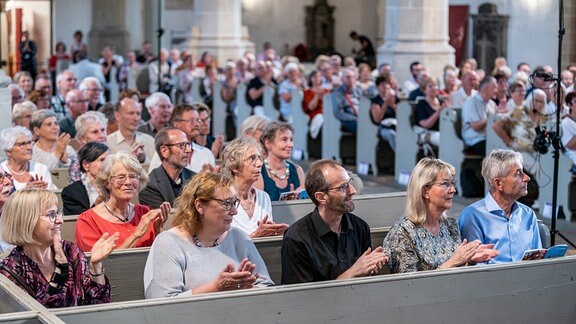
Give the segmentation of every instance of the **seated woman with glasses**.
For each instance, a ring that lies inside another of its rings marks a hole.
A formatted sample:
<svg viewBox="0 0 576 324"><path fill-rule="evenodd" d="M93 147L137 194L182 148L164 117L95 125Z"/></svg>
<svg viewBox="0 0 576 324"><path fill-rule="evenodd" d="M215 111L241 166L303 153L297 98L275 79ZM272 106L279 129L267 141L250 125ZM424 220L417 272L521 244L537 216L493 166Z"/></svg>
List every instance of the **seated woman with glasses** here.
<svg viewBox="0 0 576 324"><path fill-rule="evenodd" d="M220 173L210 173L204 172L197 175L188 183L176 201L176 213L171 229L160 234L153 243L144 270L144 286L146 298L189 296L203 293L243 289L273 285L264 262L250 238L241 230L231 225L237 212L239 201L231 178Z"/></svg>
<svg viewBox="0 0 576 324"><path fill-rule="evenodd" d="M104 274L102 262L111 253L118 239L118 234L103 233L91 249L90 261L74 243L61 239L62 214L57 209L58 198L53 192L41 189L25 189L15 193L6 201L0 221L1 236L9 243L16 246L0 264L0 273L10 279L46 307L53 308L106 303L110 302L110 285Z"/></svg>
<svg viewBox="0 0 576 324"><path fill-rule="evenodd" d="M264 191L254 188L253 184L258 180L263 163L263 159L261 155L261 147L257 142L250 138L238 138L229 143L226 147L223 153L223 161L222 172L234 179L234 186L239 196L240 202L237 212L233 219L233 225L239 228L252 237L258 237L282 235L288 227L288 224L277 224L273 222L272 207L269 195Z"/></svg>
<svg viewBox="0 0 576 324"><path fill-rule="evenodd" d="M460 234L456 219L447 217L446 211L452 207L452 200L456 192L454 179L455 171L453 166L438 159L423 158L412 171L407 188L407 198L406 215L396 222L384 240L383 244L384 252L389 256L389 263L392 273L401 273L463 266L470 263L485 262L497 255L498 251L492 249L493 244L482 245L479 240L469 242L460 240Z"/></svg>
<svg viewBox="0 0 576 324"><path fill-rule="evenodd" d="M4 171L12 176L13 180L13 184L16 190L20 190L26 187L43 189L56 190L57 188L52 182L52 178L47 166L41 163L32 161L32 146L33 144L31 131L21 126L15 126L3 130L0 134L0 147L6 154L7 160L3 161L0 165Z"/></svg>
<svg viewBox="0 0 576 324"><path fill-rule="evenodd" d="M271 122L263 131L260 140L267 154L260 172L262 176L255 184L255 188L261 189L268 193L272 201L279 201L281 193L293 191L299 191L304 189L304 171L300 166L288 161L291 157L294 146L293 139L294 128L289 124L285 123Z"/></svg>
<svg viewBox="0 0 576 324"><path fill-rule="evenodd" d="M140 164L132 154L125 152L118 152L108 156L102 163L96 181L104 201L92 208L80 214L76 226L76 242L82 251L89 251L93 245L103 233L119 232L119 237L117 249L122 249L136 247L146 247L151 245L154 239L161 231L170 211L170 206L167 202L158 209L152 210L147 206L131 203L132 199L138 194L139 188L145 184L148 178Z"/></svg>

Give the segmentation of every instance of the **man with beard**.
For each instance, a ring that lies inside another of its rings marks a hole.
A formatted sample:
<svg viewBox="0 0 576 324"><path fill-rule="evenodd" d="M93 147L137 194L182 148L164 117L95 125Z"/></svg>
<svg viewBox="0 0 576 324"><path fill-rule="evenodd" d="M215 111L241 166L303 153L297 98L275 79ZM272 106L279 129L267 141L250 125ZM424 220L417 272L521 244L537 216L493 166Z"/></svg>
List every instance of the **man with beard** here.
<svg viewBox="0 0 576 324"><path fill-rule="evenodd" d="M372 251L371 244L370 228L366 222L351 213L354 209L352 198L356 191L346 170L333 160L320 160L312 164L305 180L306 189L316 207L316 209L289 227L284 236L281 254L282 258L282 284L288 284L360 277L373 275L379 272L387 260L381 246Z"/></svg>
<svg viewBox="0 0 576 324"><path fill-rule="evenodd" d="M494 244L494 248L500 253L489 262L494 263L521 261L526 250L542 248L536 214L531 208L517 201L521 197L528 195L528 183L530 179L523 171L523 164L522 154L511 150L495 150L482 162L482 175L488 187L489 191L483 199L469 206L462 211L458 220L461 237L469 242L480 240L482 244Z"/></svg>
<svg viewBox="0 0 576 324"><path fill-rule="evenodd" d="M150 174L149 180L146 186L139 194L139 202L152 208L160 208L163 202L169 202L172 206L175 200L180 194L182 189L186 184L195 174L186 168L192 152L191 143L187 138L185 133L179 129L174 127L166 127L159 131L155 139L155 143L156 153L159 155L162 162L161 166L153 170Z"/></svg>
<svg viewBox="0 0 576 324"><path fill-rule="evenodd" d="M214 156L210 150L193 142L200 133L200 120L198 112L198 107L201 105L196 103L191 105L186 104L176 105L170 119L171 125L183 131L187 137L188 141L192 142L191 157L187 166L187 168L197 173L201 172L204 169L212 169L216 166ZM161 165L159 154L155 153L150 162L149 173Z"/></svg>

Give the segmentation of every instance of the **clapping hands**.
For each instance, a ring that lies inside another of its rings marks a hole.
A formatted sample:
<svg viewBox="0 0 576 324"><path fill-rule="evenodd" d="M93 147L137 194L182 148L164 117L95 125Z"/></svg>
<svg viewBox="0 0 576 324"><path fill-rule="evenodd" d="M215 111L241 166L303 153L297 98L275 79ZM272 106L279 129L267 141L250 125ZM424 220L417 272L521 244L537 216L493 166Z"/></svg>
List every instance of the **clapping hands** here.
<svg viewBox="0 0 576 324"><path fill-rule="evenodd" d="M258 278L258 274L253 274L256 267L256 265L244 258L235 272L233 264L228 264L222 271L217 278L215 284L218 291L222 291L252 288L255 282Z"/></svg>
<svg viewBox="0 0 576 324"><path fill-rule="evenodd" d="M269 220L269 216L267 215L260 221L258 221L258 228L252 233L249 235L253 238L258 237L273 236L282 235L288 229L289 225L284 223L275 223L271 220Z"/></svg>

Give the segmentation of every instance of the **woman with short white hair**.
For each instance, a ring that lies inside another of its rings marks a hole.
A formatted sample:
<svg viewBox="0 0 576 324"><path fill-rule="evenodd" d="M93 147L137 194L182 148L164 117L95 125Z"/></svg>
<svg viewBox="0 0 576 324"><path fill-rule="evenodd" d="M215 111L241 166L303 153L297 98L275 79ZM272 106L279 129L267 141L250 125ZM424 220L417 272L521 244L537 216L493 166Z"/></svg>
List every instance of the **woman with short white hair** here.
<svg viewBox="0 0 576 324"><path fill-rule="evenodd" d="M31 188L38 188L56 190L56 186L52 183L52 179L48 167L44 164L32 161L32 146L33 144L31 131L21 126L13 126L15 127L4 129L0 134L0 148L5 152L7 159L0 164L5 173L12 175L14 187L18 190L22 189L26 187Z"/></svg>
<svg viewBox="0 0 576 324"><path fill-rule="evenodd" d="M96 111L88 111L77 118L74 124L77 132L75 138L70 141L70 145L77 151L84 145L89 142L97 142L106 144L107 134L107 127L108 121L103 113Z"/></svg>
<svg viewBox="0 0 576 324"><path fill-rule="evenodd" d="M285 79L280 83L278 90L278 94L280 97L280 113L282 121L285 121L292 124L292 99L294 95L297 91L301 91L303 85L299 65L293 62L289 62L284 68L284 75Z"/></svg>
<svg viewBox="0 0 576 324"><path fill-rule="evenodd" d="M33 112L38 110L36 106L33 102L29 101L25 101L20 103L15 104L12 110L12 122L13 126L18 126L16 125L22 126L26 128L30 128L30 124Z"/></svg>

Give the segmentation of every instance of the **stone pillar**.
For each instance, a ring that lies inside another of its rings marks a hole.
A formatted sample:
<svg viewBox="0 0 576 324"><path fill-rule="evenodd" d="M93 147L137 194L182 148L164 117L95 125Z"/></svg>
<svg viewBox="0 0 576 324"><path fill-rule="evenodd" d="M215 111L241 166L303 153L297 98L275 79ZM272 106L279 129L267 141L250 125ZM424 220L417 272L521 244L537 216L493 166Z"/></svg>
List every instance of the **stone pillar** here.
<svg viewBox="0 0 576 324"><path fill-rule="evenodd" d="M128 50L130 35L126 28L125 20L126 6L126 0L92 0L92 27L88 35L88 43L91 58L98 58L104 46L109 45L114 45L117 54L125 55Z"/></svg>
<svg viewBox="0 0 576 324"><path fill-rule="evenodd" d="M431 75L436 78L442 77L443 67L447 64L454 64L454 48L448 44L448 0L387 0L386 13L386 32L383 45L378 49L378 64L385 63L391 63L400 84L410 77L409 64L417 60L430 69Z"/></svg>
<svg viewBox="0 0 576 324"><path fill-rule="evenodd" d="M254 50L254 44L248 40L248 34L247 29L242 26L241 10L242 0L196 0L194 6L194 16L192 20L197 23L192 29L189 47L192 53L199 59L202 52L209 51L217 61L219 65L223 65L227 59L241 57L246 49Z"/></svg>

